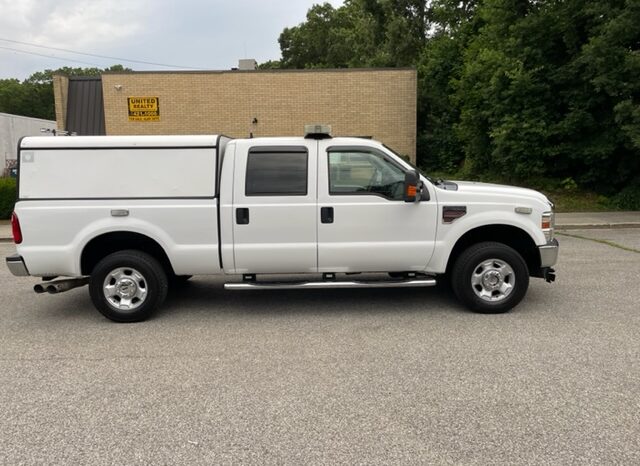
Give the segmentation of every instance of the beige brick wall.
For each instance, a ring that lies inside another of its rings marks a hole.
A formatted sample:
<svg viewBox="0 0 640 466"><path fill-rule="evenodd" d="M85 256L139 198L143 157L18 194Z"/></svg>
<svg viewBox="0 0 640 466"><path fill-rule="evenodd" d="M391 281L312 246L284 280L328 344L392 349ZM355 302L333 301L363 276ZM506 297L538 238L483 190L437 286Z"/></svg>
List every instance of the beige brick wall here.
<svg viewBox="0 0 640 466"><path fill-rule="evenodd" d="M69 77L57 74L53 76L53 85L55 108L55 113L57 125L57 129L62 131L66 129L66 119L68 96Z"/></svg>
<svg viewBox="0 0 640 466"><path fill-rule="evenodd" d="M223 134L235 137L247 137L251 131L256 136L301 136L305 124L324 123L332 125L333 136L371 136L415 160L416 130L416 71L409 69L377 70L260 71L250 72L228 71L223 72L113 73L102 75L106 131L108 135L153 134ZM160 121L128 121L127 97L159 97ZM256 125L251 124L254 117L259 121Z"/></svg>

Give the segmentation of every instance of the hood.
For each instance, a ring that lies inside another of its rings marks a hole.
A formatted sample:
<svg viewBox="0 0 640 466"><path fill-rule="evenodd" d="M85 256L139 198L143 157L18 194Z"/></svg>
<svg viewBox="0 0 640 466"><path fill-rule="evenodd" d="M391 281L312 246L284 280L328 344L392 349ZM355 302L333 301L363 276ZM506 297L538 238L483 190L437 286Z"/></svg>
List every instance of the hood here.
<svg viewBox="0 0 640 466"><path fill-rule="evenodd" d="M543 194L532 189L503 185L479 182L461 181L453 181L453 183L457 184L459 192L472 195L494 195L508 197L516 197L532 199L545 203L551 204L548 198Z"/></svg>

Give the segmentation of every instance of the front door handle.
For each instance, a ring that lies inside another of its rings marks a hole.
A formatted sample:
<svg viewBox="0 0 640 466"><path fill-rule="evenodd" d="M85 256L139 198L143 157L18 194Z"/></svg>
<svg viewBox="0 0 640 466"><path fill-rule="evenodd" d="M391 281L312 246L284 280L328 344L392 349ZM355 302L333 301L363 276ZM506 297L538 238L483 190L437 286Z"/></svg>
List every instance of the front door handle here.
<svg viewBox="0 0 640 466"><path fill-rule="evenodd" d="M334 208L332 207L322 207L321 210L321 222L324 223L333 223L334 221Z"/></svg>
<svg viewBox="0 0 640 466"><path fill-rule="evenodd" d="M249 209L247 208L237 208L236 211L236 223L240 225L244 225L249 224Z"/></svg>

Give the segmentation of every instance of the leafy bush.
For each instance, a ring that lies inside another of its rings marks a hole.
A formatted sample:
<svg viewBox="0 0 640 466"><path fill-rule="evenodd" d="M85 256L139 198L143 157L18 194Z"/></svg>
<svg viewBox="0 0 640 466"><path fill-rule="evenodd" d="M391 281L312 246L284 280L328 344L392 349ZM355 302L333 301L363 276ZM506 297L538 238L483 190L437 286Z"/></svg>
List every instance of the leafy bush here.
<svg viewBox="0 0 640 466"><path fill-rule="evenodd" d="M615 196L615 202L620 209L627 210L640 210L640 179L636 179L635 181L624 188Z"/></svg>
<svg viewBox="0 0 640 466"><path fill-rule="evenodd" d="M561 183L562 184L562 188L567 191L576 191L578 187L578 186L574 179L570 177L563 179Z"/></svg>
<svg viewBox="0 0 640 466"><path fill-rule="evenodd" d="M0 219L9 219L13 211L16 198L16 180L13 178L0 178Z"/></svg>

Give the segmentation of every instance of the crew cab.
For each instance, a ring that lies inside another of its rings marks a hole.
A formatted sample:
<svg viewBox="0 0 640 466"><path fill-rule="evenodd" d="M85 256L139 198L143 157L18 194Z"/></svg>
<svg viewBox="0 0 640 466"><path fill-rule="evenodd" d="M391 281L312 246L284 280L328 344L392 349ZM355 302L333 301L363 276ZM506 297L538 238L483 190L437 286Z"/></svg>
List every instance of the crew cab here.
<svg viewBox="0 0 640 466"><path fill-rule="evenodd" d="M554 206L543 194L529 189L470 182L434 180L420 173L400 156L379 142L363 138L331 137L325 127L311 127L306 136L238 139L215 135L177 136L78 136L22 138L18 148L18 198L12 220L17 253L5 259L13 275L42 277L34 291L56 293L87 284L94 306L107 318L124 323L147 319L164 301L168 288L195 275L224 275L226 290L314 288L425 287L447 280L462 303L475 312L490 313L506 312L522 301L531 276L553 281L559 245L554 237Z"/></svg>

